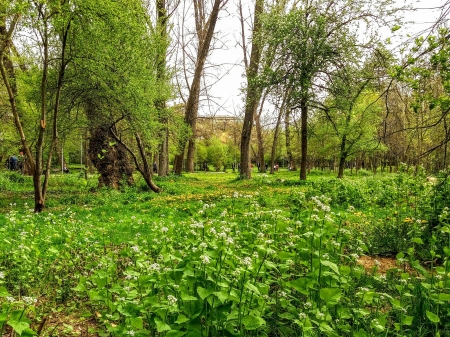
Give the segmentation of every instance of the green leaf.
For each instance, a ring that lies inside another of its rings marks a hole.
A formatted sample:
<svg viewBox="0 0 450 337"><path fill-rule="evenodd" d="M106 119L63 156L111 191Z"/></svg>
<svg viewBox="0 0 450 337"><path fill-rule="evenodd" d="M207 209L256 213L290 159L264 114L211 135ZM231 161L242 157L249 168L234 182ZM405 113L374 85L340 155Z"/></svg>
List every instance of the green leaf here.
<svg viewBox="0 0 450 337"><path fill-rule="evenodd" d="M421 244L422 246L423 242L421 238L414 238L410 240L415 243L420 244Z"/></svg>
<svg viewBox="0 0 450 337"><path fill-rule="evenodd" d="M255 292L256 294L260 294L260 293L257 287L252 284L248 282L245 284L245 288L246 288L251 291Z"/></svg>
<svg viewBox="0 0 450 337"><path fill-rule="evenodd" d="M311 282L312 281L306 278L300 278L290 282L289 281L287 285L291 287L297 291L305 295L308 295L309 293L309 288L312 288Z"/></svg>
<svg viewBox="0 0 450 337"><path fill-rule="evenodd" d="M197 292L202 300L203 299L204 299L210 295L214 293L214 291L209 289L205 289L201 287L199 287L197 288Z"/></svg>
<svg viewBox="0 0 450 337"><path fill-rule="evenodd" d="M391 28L391 32L394 32L402 28L401 27L400 25L395 25L395 26Z"/></svg>
<svg viewBox="0 0 450 337"><path fill-rule="evenodd" d="M22 337L29 337L36 336L37 334L37 333L29 328L25 328L27 329L24 329L20 335Z"/></svg>
<svg viewBox="0 0 450 337"><path fill-rule="evenodd" d="M221 292L214 292L214 295L218 297L218 298L221 302L225 302L228 298L228 293L224 291L219 291Z"/></svg>
<svg viewBox="0 0 450 337"><path fill-rule="evenodd" d="M9 325L10 325L17 334L21 335L21 334L25 329L29 328L29 324L25 322L21 321L10 320L6 323Z"/></svg>
<svg viewBox="0 0 450 337"><path fill-rule="evenodd" d="M431 312L427 310L426 313L427 318L432 322L435 323L439 323L440 321L440 320L439 316L438 316L432 312Z"/></svg>
<svg viewBox="0 0 450 337"><path fill-rule="evenodd" d="M339 275L340 274L338 266L334 263L330 261L326 260L320 260L321 264L330 268L337 274Z"/></svg>
<svg viewBox="0 0 450 337"><path fill-rule="evenodd" d="M71 289L77 292L83 292L87 291L87 290L85 286L85 282L86 282L84 277L81 277L84 279L80 279L80 281L77 285L76 287L72 288Z"/></svg>
<svg viewBox="0 0 450 337"><path fill-rule="evenodd" d="M190 320L185 316L181 314L179 314L176 321L175 322L175 323L180 324L184 323Z"/></svg>
<svg viewBox="0 0 450 337"><path fill-rule="evenodd" d="M157 331L159 332L168 331L172 330L170 326L164 322L159 319L160 318L155 317L155 320L154 318L157 327Z"/></svg>
<svg viewBox="0 0 450 337"><path fill-rule="evenodd" d="M328 304L336 304L339 302L342 292L342 290L337 288L324 288L320 289L320 298L323 300Z"/></svg>
<svg viewBox="0 0 450 337"><path fill-rule="evenodd" d="M442 293L441 292L438 296L438 300L441 301L450 301L450 294Z"/></svg>
<svg viewBox="0 0 450 337"><path fill-rule="evenodd" d="M184 293L181 293L181 299L184 301L194 301L198 299L198 298L195 297Z"/></svg>
<svg viewBox="0 0 450 337"><path fill-rule="evenodd" d="M266 324L265 320L259 317L258 317L251 315L246 315L242 317L242 322L247 330L255 330Z"/></svg>
<svg viewBox="0 0 450 337"><path fill-rule="evenodd" d="M166 333L166 337L179 337L184 335L186 333L184 332L175 330L171 330Z"/></svg>
<svg viewBox="0 0 450 337"><path fill-rule="evenodd" d="M9 296L9 294L6 288L4 287L0 287L0 297L5 297Z"/></svg>
<svg viewBox="0 0 450 337"><path fill-rule="evenodd" d="M364 330L360 330L357 332L353 333L353 337L366 337L368 336L366 332Z"/></svg>
<svg viewBox="0 0 450 337"><path fill-rule="evenodd" d="M404 316L402 321L403 325L409 325L407 326L411 325L413 320L414 316Z"/></svg>
<svg viewBox="0 0 450 337"><path fill-rule="evenodd" d="M135 317L131 319L131 326L136 329L143 329L143 321L142 317Z"/></svg>

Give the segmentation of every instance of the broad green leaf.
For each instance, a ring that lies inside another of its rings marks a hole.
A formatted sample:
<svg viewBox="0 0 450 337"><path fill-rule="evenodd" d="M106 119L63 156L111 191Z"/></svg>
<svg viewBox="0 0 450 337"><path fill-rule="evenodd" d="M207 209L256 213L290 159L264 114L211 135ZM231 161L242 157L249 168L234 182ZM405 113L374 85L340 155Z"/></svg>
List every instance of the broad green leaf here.
<svg viewBox="0 0 450 337"><path fill-rule="evenodd" d="M306 278L300 278L290 282L289 281L287 285L291 287L297 291L305 295L307 295L309 294L309 290L308 289L312 287L311 282L312 281Z"/></svg>
<svg viewBox="0 0 450 337"><path fill-rule="evenodd" d="M432 322L435 323L439 323L440 321L440 320L439 316L438 316L432 312L431 312L427 310L426 313L427 318Z"/></svg>
<svg viewBox="0 0 450 337"><path fill-rule="evenodd" d="M259 289L255 286L252 284L248 282L245 285L246 288L251 291L255 292L256 294L260 294Z"/></svg>
<svg viewBox="0 0 450 337"><path fill-rule="evenodd" d="M320 289L320 298L326 302L328 304L337 304L339 301L342 293L341 289L335 288L324 288Z"/></svg>
<svg viewBox="0 0 450 337"><path fill-rule="evenodd" d="M408 325L408 326L412 324L412 323L414 316L403 316L403 320L402 321L403 325Z"/></svg>
<svg viewBox="0 0 450 337"><path fill-rule="evenodd" d="M421 238L414 238L410 240L415 243L420 244L421 244L422 246L423 242Z"/></svg>
<svg viewBox="0 0 450 337"><path fill-rule="evenodd" d="M131 326L136 329L143 329L143 321L142 317L135 317L131 319Z"/></svg>
<svg viewBox="0 0 450 337"><path fill-rule="evenodd" d="M450 301L450 294L442 293L441 292L438 296L438 300L441 301Z"/></svg>
<svg viewBox="0 0 450 337"><path fill-rule="evenodd" d="M260 317L258 317L251 315L246 315L242 317L242 322L247 330L255 330L266 324L265 320Z"/></svg>
<svg viewBox="0 0 450 337"><path fill-rule="evenodd" d="M160 318L155 317L155 320L154 318L157 327L157 331L159 332L168 331L172 330L170 326L164 322L159 319Z"/></svg>
<svg viewBox="0 0 450 337"><path fill-rule="evenodd" d="M195 297L184 293L181 293L181 299L184 301L194 301L198 299L198 298Z"/></svg>
<svg viewBox="0 0 450 337"><path fill-rule="evenodd" d="M363 330L359 330L358 332L354 332L353 335L353 337L368 337L367 333Z"/></svg>
<svg viewBox="0 0 450 337"><path fill-rule="evenodd" d="M203 299L204 299L210 295L214 293L214 291L209 289L205 289L201 287L199 287L197 288L197 292L202 300Z"/></svg>
<svg viewBox="0 0 450 337"><path fill-rule="evenodd" d="M6 288L4 287L0 287L0 297L5 297L9 296L9 294Z"/></svg>
<svg viewBox="0 0 450 337"><path fill-rule="evenodd" d="M175 323L180 324L184 323L190 320L185 316L181 314L179 314L176 321L175 322Z"/></svg>
<svg viewBox="0 0 450 337"><path fill-rule="evenodd" d="M175 330L171 330L166 333L166 337L180 337L184 335L185 335L186 332L179 331Z"/></svg>
<svg viewBox="0 0 450 337"><path fill-rule="evenodd" d="M29 324L25 322L22 321L10 320L6 323L9 325L10 325L17 334L21 335L21 334L25 329L29 328Z"/></svg>
<svg viewBox="0 0 450 337"><path fill-rule="evenodd" d="M228 293L224 291L219 291L221 292L214 292L214 295L218 297L218 298L221 302L225 302L228 298Z"/></svg>
<svg viewBox="0 0 450 337"><path fill-rule="evenodd" d="M334 263L330 261L326 260L320 260L321 264L330 268L337 274L339 275L340 274L338 266Z"/></svg>

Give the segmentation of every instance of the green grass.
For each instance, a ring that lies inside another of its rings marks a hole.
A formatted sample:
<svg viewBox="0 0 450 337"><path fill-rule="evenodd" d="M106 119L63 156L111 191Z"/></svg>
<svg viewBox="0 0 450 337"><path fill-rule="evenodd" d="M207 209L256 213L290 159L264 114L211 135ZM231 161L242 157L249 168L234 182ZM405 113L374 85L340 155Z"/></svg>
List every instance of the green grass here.
<svg viewBox="0 0 450 337"><path fill-rule="evenodd" d="M19 335L61 336L80 335L80 329L90 336L424 336L449 334L450 297L449 256L448 183L444 174L437 186L430 185L423 176L412 176L403 171L397 174L352 176L342 180L321 171L312 172L307 182L299 182L297 173L281 170L273 175L255 173L252 180L240 180L232 173L197 173L154 179L163 190L159 195L148 191L143 181L137 178L135 186L116 191L106 189L96 190L95 175L86 180L77 174L52 175L46 210L41 215L30 212L33 197L30 177L16 177L4 172L0 173L1 204L0 227L0 335L15 332ZM376 265L370 270L365 270L355 262L361 254L396 256L397 267L378 275Z"/></svg>

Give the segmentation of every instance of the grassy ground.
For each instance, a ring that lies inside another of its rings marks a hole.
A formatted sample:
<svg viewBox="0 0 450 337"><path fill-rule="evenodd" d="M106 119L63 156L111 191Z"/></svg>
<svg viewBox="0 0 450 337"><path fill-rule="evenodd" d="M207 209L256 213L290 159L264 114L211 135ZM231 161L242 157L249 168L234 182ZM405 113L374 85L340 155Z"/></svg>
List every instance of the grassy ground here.
<svg viewBox="0 0 450 337"><path fill-rule="evenodd" d="M239 180L236 173L197 173L155 179L163 192L159 194L151 193L137 176L135 186L116 191L106 189L96 190L96 176L85 179L73 170L68 175L53 174L45 212L37 215L30 212L33 201L31 178L0 171L0 336L16 333L23 336L178 336L425 336L449 333L450 267L447 261L450 254L446 203L447 184L430 185L423 176L403 173L372 176L367 172L338 181L331 172L312 171L307 182L299 182L298 173L281 169L273 175L254 173L253 180ZM391 257L388 268L383 267L385 257L365 270L356 262L381 255Z"/></svg>

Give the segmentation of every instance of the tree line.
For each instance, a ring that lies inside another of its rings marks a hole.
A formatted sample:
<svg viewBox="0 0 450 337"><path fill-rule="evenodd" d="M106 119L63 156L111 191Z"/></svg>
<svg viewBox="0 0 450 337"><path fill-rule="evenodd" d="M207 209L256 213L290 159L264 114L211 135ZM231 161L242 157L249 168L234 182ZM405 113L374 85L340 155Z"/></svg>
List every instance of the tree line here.
<svg viewBox="0 0 450 337"><path fill-rule="evenodd" d="M306 180L308 169L314 166L336 168L338 177L342 177L349 163L376 171L378 167L394 167L401 162L414 166L423 165L433 171L447 168L447 145L450 135L447 117L450 107L449 32L446 27L449 1L435 9L441 15L431 27L402 46L402 56L390 49L390 44L379 32L387 27L393 35L402 33L402 22L408 19L409 7L398 7L395 1L356 0L254 0L250 18L245 16L242 1L220 0L122 0L116 1L68 0L0 0L0 68L3 84L0 89L1 151L3 156L13 145L20 148L27 160L28 171L33 176L36 213L43 210L53 161L65 162L61 144L78 142L99 174L99 186L119 187L122 182L133 184L133 174L136 169L154 192L161 190L153 181L155 163L160 176L168 175L171 163L175 174L194 170L195 163L211 146L211 156L227 158L218 161L220 165L239 162L241 179L250 179L252 162L265 171L267 165L271 170L282 152L292 170L299 168L299 179ZM215 103L210 91L217 79L216 70L210 63L214 50L221 47L221 34L216 28L222 13L236 11L241 32L242 64L246 83L243 89L243 106L237 117L240 121L228 131L229 142L219 135L202 135L202 128L198 126L199 111Z"/></svg>

